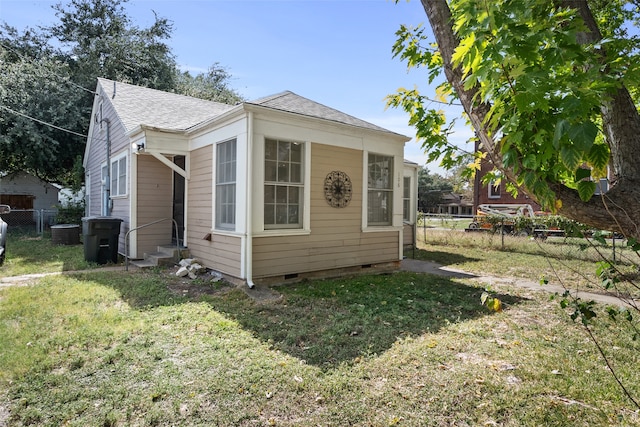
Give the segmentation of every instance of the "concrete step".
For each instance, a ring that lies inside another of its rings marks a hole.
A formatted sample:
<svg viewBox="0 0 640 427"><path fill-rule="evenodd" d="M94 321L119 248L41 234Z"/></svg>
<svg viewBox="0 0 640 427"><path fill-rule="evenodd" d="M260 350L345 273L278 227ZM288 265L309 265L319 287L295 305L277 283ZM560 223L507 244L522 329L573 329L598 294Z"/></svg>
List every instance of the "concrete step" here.
<svg viewBox="0 0 640 427"><path fill-rule="evenodd" d="M184 247L179 248L174 245L165 245L161 246L157 246L157 252L145 253L142 260L132 260L130 263L140 268L149 268L159 266L165 266L177 264L181 258L188 258L190 254L188 249Z"/></svg>
<svg viewBox="0 0 640 427"><path fill-rule="evenodd" d="M172 265L177 262L175 256L172 254L168 254L164 252L155 252L151 253L145 253L144 259L154 263L156 266L165 265Z"/></svg>
<svg viewBox="0 0 640 427"><path fill-rule="evenodd" d="M142 269L156 267L157 265L153 262L150 260L141 259L143 260L134 260L130 261L130 264Z"/></svg>

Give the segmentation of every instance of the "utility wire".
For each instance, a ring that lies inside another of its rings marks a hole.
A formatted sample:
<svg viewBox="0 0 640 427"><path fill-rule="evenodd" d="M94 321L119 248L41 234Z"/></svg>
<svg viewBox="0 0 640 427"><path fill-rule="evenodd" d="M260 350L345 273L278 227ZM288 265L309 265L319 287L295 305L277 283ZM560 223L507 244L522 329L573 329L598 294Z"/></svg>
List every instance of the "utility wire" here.
<svg viewBox="0 0 640 427"><path fill-rule="evenodd" d="M26 118L45 125L71 134L85 138L87 138L87 135L84 135L55 125L38 119L27 115L9 108L1 104L0 107L12 113Z"/></svg>

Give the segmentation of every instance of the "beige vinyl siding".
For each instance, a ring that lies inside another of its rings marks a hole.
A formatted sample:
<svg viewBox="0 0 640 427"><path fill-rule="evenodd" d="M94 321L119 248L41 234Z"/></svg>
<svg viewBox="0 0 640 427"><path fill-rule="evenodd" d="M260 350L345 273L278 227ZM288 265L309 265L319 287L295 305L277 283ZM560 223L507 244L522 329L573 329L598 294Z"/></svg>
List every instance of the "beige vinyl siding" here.
<svg viewBox="0 0 640 427"><path fill-rule="evenodd" d="M188 183L187 232L187 243L192 257L198 259L204 266L235 277L241 277L240 265L241 253L241 237L225 235L212 234L209 241L204 238L212 232L213 204L213 178L212 171L214 146L206 146L191 152L191 178Z"/></svg>
<svg viewBox="0 0 640 427"><path fill-rule="evenodd" d="M257 278L325 270L388 262L398 261L399 233L395 231L373 232L362 233L363 156L362 151L320 144L311 144L311 188L305 190L310 191L311 203L310 209L311 231L310 235L297 236L257 237L253 239L253 276ZM327 174L335 170L346 172L351 179L353 192L350 204L343 208L333 208L326 201L324 195L324 180Z"/></svg>
<svg viewBox="0 0 640 427"><path fill-rule="evenodd" d="M137 227L173 216L173 171L152 156L140 154L137 158L138 165L137 188L137 200L138 208ZM171 245L172 235L172 221L168 220L135 231L137 240L137 254L139 258L145 253L156 252L159 245Z"/></svg>

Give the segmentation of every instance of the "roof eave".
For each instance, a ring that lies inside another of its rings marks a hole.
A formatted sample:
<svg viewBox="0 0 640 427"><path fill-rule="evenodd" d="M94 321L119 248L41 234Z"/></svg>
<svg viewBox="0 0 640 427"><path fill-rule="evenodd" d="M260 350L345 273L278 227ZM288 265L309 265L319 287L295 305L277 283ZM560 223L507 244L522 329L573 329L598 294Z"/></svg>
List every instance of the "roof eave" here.
<svg viewBox="0 0 640 427"><path fill-rule="evenodd" d="M289 111L281 109L259 105L252 103L246 102L243 104L246 111L259 112L275 112L293 117L301 117L326 123L343 126L364 131L391 136L399 142L405 143L411 140L413 138L387 130L379 130L355 125L342 122L299 113Z"/></svg>
<svg viewBox="0 0 640 427"><path fill-rule="evenodd" d="M204 130L211 126L214 126L218 123L223 122L236 115L244 111L243 104L238 104L232 108L218 115L208 119L193 126L185 130L185 134L192 135L199 132Z"/></svg>

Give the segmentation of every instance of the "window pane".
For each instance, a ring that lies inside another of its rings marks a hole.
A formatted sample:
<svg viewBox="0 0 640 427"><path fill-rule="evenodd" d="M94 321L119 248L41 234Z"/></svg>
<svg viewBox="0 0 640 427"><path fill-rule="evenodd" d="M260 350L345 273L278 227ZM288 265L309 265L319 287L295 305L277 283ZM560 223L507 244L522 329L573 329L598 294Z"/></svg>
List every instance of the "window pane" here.
<svg viewBox="0 0 640 427"><path fill-rule="evenodd" d="M119 165L118 189L118 195L125 195L126 193L126 177L127 173L126 162L126 157L120 158Z"/></svg>
<svg viewBox="0 0 640 427"><path fill-rule="evenodd" d="M299 164L291 164L291 175L290 182L295 183L302 183L302 172L301 165Z"/></svg>
<svg viewBox="0 0 640 427"><path fill-rule="evenodd" d="M275 203L275 186L271 185L265 185L265 192L264 199L265 203Z"/></svg>
<svg viewBox="0 0 640 427"><path fill-rule="evenodd" d="M288 224L296 224L298 221L298 205L289 205L288 209L289 213Z"/></svg>
<svg viewBox="0 0 640 427"><path fill-rule="evenodd" d="M291 143L288 142L278 141L278 160L283 161L289 162L290 160L290 151Z"/></svg>
<svg viewBox="0 0 640 427"><path fill-rule="evenodd" d="M300 196L300 191L301 189L297 187L289 187L289 203L298 204L299 204Z"/></svg>
<svg viewBox="0 0 640 427"><path fill-rule="evenodd" d="M267 139L266 141L265 139L265 159L268 160L277 160L277 143L275 140L271 140Z"/></svg>
<svg viewBox="0 0 640 427"><path fill-rule="evenodd" d="M288 214L286 205L276 205L276 224L288 224L287 220L288 218L287 214Z"/></svg>
<svg viewBox="0 0 640 427"><path fill-rule="evenodd" d="M264 220L265 224L275 224L275 205L270 203L265 203L264 210Z"/></svg>
<svg viewBox="0 0 640 427"><path fill-rule="evenodd" d="M277 162L273 161L265 161L265 181L270 182L275 182L277 179Z"/></svg>
<svg viewBox="0 0 640 427"><path fill-rule="evenodd" d="M298 143L294 143L292 144L291 145L291 162L300 163L302 163L302 144Z"/></svg>
<svg viewBox="0 0 640 427"><path fill-rule="evenodd" d="M289 182L291 181L289 175L289 163L281 162L278 163L277 177L277 181L280 182Z"/></svg>
<svg viewBox="0 0 640 427"><path fill-rule="evenodd" d="M111 166L111 173L110 182L111 180L110 188L111 196L113 196L117 194L117 189L118 189L117 185L118 171L117 162L113 162Z"/></svg>
<svg viewBox="0 0 640 427"><path fill-rule="evenodd" d="M288 200L287 194L289 192L287 191L288 187L284 186L277 186L276 189L276 203L281 204L286 204Z"/></svg>
<svg viewBox="0 0 640 427"><path fill-rule="evenodd" d="M411 178L409 177L404 177L403 182L403 197L407 199L410 198L410 188Z"/></svg>

